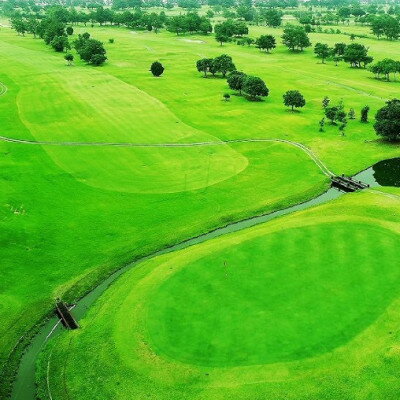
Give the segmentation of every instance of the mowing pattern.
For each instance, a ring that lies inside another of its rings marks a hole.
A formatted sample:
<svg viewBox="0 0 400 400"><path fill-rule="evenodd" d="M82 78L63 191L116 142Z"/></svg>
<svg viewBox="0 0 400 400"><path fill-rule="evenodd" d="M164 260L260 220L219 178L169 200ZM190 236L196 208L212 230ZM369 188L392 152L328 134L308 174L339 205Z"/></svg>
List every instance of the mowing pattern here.
<svg viewBox="0 0 400 400"><path fill-rule="evenodd" d="M399 386L390 376L400 365L400 360L391 348L398 319L397 309L399 305L397 290L400 280L396 251L399 240L398 200L364 192L345 196L334 202L284 217L177 252L146 261L129 271L104 294L81 322L83 329L71 335L64 335L50 347L52 368L47 372L51 391L55 398L102 399L106 390L110 398L127 399L227 399L328 399L331 392L338 398L364 398L351 394L368 381L372 383L368 390L372 398L383 399ZM43 356L43 366L49 362L48 353ZM97 357L83 357L96 351ZM386 384L377 385L382 378Z"/></svg>
<svg viewBox="0 0 400 400"><path fill-rule="evenodd" d="M217 366L262 364L300 359L329 351L346 342L376 319L396 294L396 288L400 282L400 270L397 266L397 250L398 236L384 229L370 225L353 223L349 227L339 222L281 231L233 246L201 258L187 265L169 279L155 292L148 305L148 319L146 323L153 343L157 351L179 360L193 364ZM377 264L374 254L379 254L385 261Z"/></svg>

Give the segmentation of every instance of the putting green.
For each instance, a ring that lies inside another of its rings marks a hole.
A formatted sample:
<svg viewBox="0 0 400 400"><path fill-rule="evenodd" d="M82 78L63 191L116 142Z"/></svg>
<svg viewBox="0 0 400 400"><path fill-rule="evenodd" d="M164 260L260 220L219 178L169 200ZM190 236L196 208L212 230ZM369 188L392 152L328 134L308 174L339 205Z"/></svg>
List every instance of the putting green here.
<svg viewBox="0 0 400 400"><path fill-rule="evenodd" d="M376 319L396 294L396 288L400 282L400 273L396 256L399 239L397 234L373 224L341 221L332 223L321 223L299 228L283 229L251 240L241 237L241 242L188 263L181 268L150 295L146 325L153 345L157 352L184 362L209 366L228 366L262 364L300 359L331 350L346 342ZM380 254L384 261L377 264L374 254Z"/></svg>
<svg viewBox="0 0 400 400"><path fill-rule="evenodd" d="M386 350L396 343L392 334L399 322L397 310L400 300L396 289L400 282L397 252L400 234L398 208L398 199L370 193L357 193L314 208L283 217L182 250L143 262L125 274L100 297L82 322L82 329L74 332L65 332L53 342L42 357L42 379L49 382L52 395L58 398L102 399L106 392L107 398L208 399L238 398L243 399L326 399L331 392L344 398L363 399L356 389L369 381L372 385L367 392L374 398L380 399L393 390L391 375L393 369L400 366L398 353ZM377 385L381 377L385 384Z"/></svg>

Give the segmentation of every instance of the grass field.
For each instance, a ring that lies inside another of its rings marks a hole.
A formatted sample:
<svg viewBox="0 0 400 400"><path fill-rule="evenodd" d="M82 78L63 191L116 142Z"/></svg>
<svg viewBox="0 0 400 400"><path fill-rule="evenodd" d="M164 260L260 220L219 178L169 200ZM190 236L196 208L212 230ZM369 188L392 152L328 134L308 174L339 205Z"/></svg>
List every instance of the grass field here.
<svg viewBox="0 0 400 400"><path fill-rule="evenodd" d="M96 304L82 322L82 330L63 333L42 357L43 371L47 370L48 360L52 364L47 376L53 398L94 399L112 398L125 399L266 399L396 399L400 389L396 371L400 365L398 346L398 287L400 276L396 251L400 232L398 199L390 199L376 194L362 193L347 196L325 205L288 216L187 249L142 263L124 275Z"/></svg>
<svg viewBox="0 0 400 400"><path fill-rule="evenodd" d="M116 43L106 44L109 62L100 68L87 67L77 60L74 67L67 67L61 55L51 51L41 40L18 36L7 27L0 30L0 81L9 89L0 97L1 135L20 139L50 141L167 143L187 143L245 138L281 138L305 143L336 173L354 173L379 160L399 155L399 147L376 142L372 125L350 121L346 137L341 137L336 127L328 127L325 133L318 133L318 121L322 118L321 101L326 94L335 102L343 99L346 107L358 110L367 103L371 108L371 118L386 100L399 94L400 82L377 82L368 71L350 69L347 65L319 64L309 48L304 54L291 54L281 45L270 55L231 44L220 47L212 37L177 37L169 33L132 32L122 27L86 28L94 37L107 42L112 36ZM327 179L304 152L287 144L235 144L187 148L159 148L44 146L0 142L2 158L1 228L4 233L1 249L0 332L1 337L0 358L4 362L17 341L52 308L52 299L59 294L73 300L111 271L139 256L244 217L277 209L311 197L327 187ZM194 67L197 59L221 54L230 53L238 69L264 78L272 94L263 102L250 102L233 95L230 102L222 102L222 93L229 91L223 79L203 79ZM300 113L289 113L282 104L282 94L289 89L300 89L308 103ZM397 52L399 43L364 39L374 57L381 59ZM311 34L312 42L350 41L345 35ZM171 355L170 343L174 339L171 333L163 338L153 337L154 345L163 347L166 357ZM159 59L166 67L165 74L157 79L149 75L149 65ZM364 290L374 293L397 282L392 270L388 280ZM365 318L341 337L343 342L369 324ZM251 37L271 31L278 37L282 31L251 26ZM389 243L373 250L389 252L395 236L379 232ZM174 288L167 284L152 301L159 302ZM377 304L377 316L391 300L389 294ZM232 351L232 337L221 350L220 358ZM317 343L335 332L328 329L315 337ZM95 331L76 334L97 340ZM279 352L262 359L266 363L281 356ZM383 206L374 211L385 219L386 212ZM188 277L182 276L182 280L171 281L171 285L182 285ZM361 306L354 312L363 315L368 305ZM195 360L197 356L194 347L188 353ZM274 245L272 236L262 246ZM345 325L350 315L336 321ZM270 344L261 342L266 354ZM196 341L196 332L187 332ZM9 373L12 369L9 364L3 369ZM78 378L71 371L71 382ZM91 391L86 398L97 398ZM76 33L84 31L84 27L77 27ZM338 302L332 310L341 310ZM111 387L110 397L118 389ZM371 265L371 276L377 273Z"/></svg>

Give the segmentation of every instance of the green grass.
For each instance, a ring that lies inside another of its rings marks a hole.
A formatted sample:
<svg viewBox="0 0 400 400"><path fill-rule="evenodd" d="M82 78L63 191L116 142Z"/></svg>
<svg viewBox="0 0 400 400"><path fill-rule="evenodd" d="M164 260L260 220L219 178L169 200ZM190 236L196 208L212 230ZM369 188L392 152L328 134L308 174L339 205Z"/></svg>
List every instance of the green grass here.
<svg viewBox="0 0 400 400"><path fill-rule="evenodd" d="M376 81L368 71L350 69L345 65L319 64L309 48L304 54L291 54L281 45L270 55L231 44L220 47L212 37L178 37L166 32L156 34L111 27L75 28L76 33L87 30L106 43L109 61L101 68L87 67L77 60L74 67L67 67L61 54L55 53L40 40L18 36L7 27L0 30L0 81L8 87L7 93L0 97L1 135L24 139L53 141L162 142L190 142L260 137L297 140L310 147L337 173L353 173L381 159L398 155L398 147L365 141L376 139L371 125L350 121L346 137L341 138L336 127L327 127L326 133L318 134L318 121L322 118L321 99L328 94L334 103L343 97L346 108L354 107L357 111L366 104L371 105L371 117L386 99L398 94L399 84ZM0 359L4 361L18 340L52 308L52 298L66 293L69 299L76 298L113 270L139 256L246 216L269 211L309 198L327 186L327 180L301 150L282 144L247 144L192 148L154 149L34 146L1 142L1 184L5 189L1 194L1 227L2 231L0 301L1 336ZM272 92L265 102L248 102L243 97L232 96L230 103L222 101L222 93L229 91L223 79L203 79L195 68L195 61L203 56L211 57L224 52L230 54L240 70L263 77ZM300 113L289 113L282 104L282 94L289 89L300 89L308 103ZM399 43L362 39L377 59L389 56L397 51ZM165 75L154 79L148 71L151 63L158 59L166 66ZM348 41L348 36L312 34L312 41ZM260 27L251 27L251 36L269 32L279 36L282 31ZM109 37L116 39L114 44L107 43ZM13 371L8 363L7 373Z"/></svg>
<svg viewBox="0 0 400 400"><path fill-rule="evenodd" d="M48 377L52 396L56 398L93 399L113 398L124 399L237 399L367 399L394 399L400 388L395 372L400 365L397 342L399 317L397 311L399 300L397 288L400 279L396 251L400 233L397 199L389 199L378 194L360 193L344 197L328 204L294 214L139 264L119 279L98 301L81 323L81 329L74 332L64 332L48 349L42 357L43 374L50 361L51 367Z"/></svg>

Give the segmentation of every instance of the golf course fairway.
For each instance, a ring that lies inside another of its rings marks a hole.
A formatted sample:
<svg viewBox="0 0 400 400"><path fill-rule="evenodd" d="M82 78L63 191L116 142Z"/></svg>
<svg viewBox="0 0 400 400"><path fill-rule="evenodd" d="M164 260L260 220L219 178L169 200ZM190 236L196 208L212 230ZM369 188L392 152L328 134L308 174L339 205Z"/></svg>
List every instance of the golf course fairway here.
<svg viewBox="0 0 400 400"><path fill-rule="evenodd" d="M32 365L32 398L37 393L40 399L79 400L398 400L400 391L399 308L399 187L391 172L383 179L389 186L343 195L339 199L141 262L129 269L136 261L217 230L315 199L329 188L332 175L354 175L381 161L400 157L399 143L381 140L374 131L375 115L389 100L399 96L399 81L378 79L366 68L351 68L347 62L320 61L311 48L292 53L282 42L283 26L276 28L249 24L249 38L273 34L278 45L268 53L253 46L217 42L213 34L178 35L163 28L157 32L107 24L76 23L68 37L74 59L72 65L43 40L28 33L18 35L7 19L0 15L0 187L0 222L1 236L0 257L0 399L10 396L23 353L53 313L57 297L72 306L114 274L122 274L105 290L79 322L81 329L50 336L36 366ZM230 88L221 73L206 78L197 68L197 60L225 55L231 56L237 70L264 80L270 94L256 102ZM376 61L398 54L399 42L372 37L369 26L340 26L342 33L312 32L308 36L314 44L361 43ZM73 44L85 31L104 44L108 60L98 68L81 60ZM346 128L325 119L324 98L346 111ZM283 94L298 89L307 103L296 111L283 103ZM149 69L156 60L166 68L161 76L154 77ZM361 122L361 109L369 107L369 121ZM353 28L360 35L354 42L349 34ZM166 13L177 15L182 11L176 7ZM288 21L297 23L294 16L286 15Z"/></svg>

